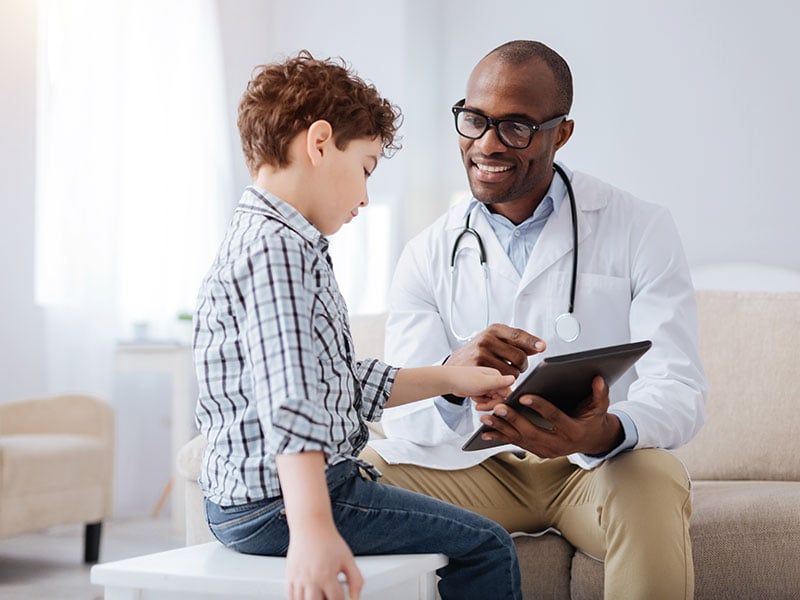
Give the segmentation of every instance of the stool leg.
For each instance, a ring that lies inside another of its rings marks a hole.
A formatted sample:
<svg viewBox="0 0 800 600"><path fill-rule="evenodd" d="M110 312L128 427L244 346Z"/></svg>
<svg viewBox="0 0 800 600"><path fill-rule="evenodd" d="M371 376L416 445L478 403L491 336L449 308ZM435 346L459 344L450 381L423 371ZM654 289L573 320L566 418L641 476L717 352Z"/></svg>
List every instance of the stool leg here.
<svg viewBox="0 0 800 600"><path fill-rule="evenodd" d="M86 564L97 563L99 556L99 549L101 536L102 522L98 522L96 523L86 524L85 530L84 551L84 561Z"/></svg>

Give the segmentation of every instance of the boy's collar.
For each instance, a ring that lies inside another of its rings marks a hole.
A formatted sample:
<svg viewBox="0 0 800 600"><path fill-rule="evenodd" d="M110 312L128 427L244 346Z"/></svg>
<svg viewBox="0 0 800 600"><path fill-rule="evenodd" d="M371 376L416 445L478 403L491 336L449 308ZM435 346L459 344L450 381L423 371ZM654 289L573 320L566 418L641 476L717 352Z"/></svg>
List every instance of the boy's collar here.
<svg viewBox="0 0 800 600"><path fill-rule="evenodd" d="M327 240L316 227L291 205L273 194L261 188L251 185L246 188L244 195L239 205L262 212L278 220L312 243L317 244L322 240L327 246Z"/></svg>

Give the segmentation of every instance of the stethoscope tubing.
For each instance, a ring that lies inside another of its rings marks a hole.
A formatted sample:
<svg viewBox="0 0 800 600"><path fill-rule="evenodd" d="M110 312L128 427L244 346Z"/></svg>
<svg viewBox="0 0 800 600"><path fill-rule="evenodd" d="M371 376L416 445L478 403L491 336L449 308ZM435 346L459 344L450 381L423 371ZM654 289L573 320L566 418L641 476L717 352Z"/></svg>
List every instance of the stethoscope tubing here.
<svg viewBox="0 0 800 600"><path fill-rule="evenodd" d="M453 322L455 318L454 308L455 304L456 266L457 257L462 239L466 236L474 237L478 246L479 259L484 275L484 285L486 300L486 327L489 323L489 305L487 257L483 241L479 233L470 225L471 211L466 216L465 225L454 241L450 258L451 288L450 292L451 332L459 341L468 341L478 333L478 330L464 336L456 332ZM580 326L574 315L578 265L578 230L576 201L572 184L563 168L554 163L552 168L562 179L566 187L569 200L571 214L573 245L572 268L568 312L561 315L556 319L557 331L559 320L566 319L570 320L570 326L574 328L574 333L560 337L569 342L574 341L579 336Z"/></svg>
<svg viewBox="0 0 800 600"><path fill-rule="evenodd" d="M573 315L576 293L576 288L578 264L578 231L576 202L573 187L567 175L561 166L554 163L553 168L559 175L565 183L570 203L573 239L573 253L571 282L569 302L568 313Z"/></svg>

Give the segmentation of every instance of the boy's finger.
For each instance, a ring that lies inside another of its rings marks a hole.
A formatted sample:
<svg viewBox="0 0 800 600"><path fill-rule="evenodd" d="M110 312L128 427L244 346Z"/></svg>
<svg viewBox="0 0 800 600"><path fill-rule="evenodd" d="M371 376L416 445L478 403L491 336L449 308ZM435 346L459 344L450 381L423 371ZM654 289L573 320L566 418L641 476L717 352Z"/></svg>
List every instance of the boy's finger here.
<svg viewBox="0 0 800 600"><path fill-rule="evenodd" d="M347 564L343 570L347 581L348 589L348 600L358 600L363 586L363 578L354 560L348 564Z"/></svg>

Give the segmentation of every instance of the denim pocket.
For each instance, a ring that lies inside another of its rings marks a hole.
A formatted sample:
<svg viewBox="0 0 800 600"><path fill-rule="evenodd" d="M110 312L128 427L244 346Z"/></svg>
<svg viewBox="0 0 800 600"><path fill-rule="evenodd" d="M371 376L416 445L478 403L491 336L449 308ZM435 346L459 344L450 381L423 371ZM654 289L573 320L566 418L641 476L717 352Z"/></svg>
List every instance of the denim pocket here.
<svg viewBox="0 0 800 600"><path fill-rule="evenodd" d="M282 498L274 498L237 507L223 508L207 501L206 508L209 527L216 538L230 548L245 553L278 556L283 556L288 548L289 536L288 525L286 521L284 505Z"/></svg>
<svg viewBox="0 0 800 600"><path fill-rule="evenodd" d="M277 497L242 505L230 507L221 507L212 503L208 502L206 508L209 519L209 524L218 530L222 530L237 526L250 520L259 518L267 514L283 507L283 498Z"/></svg>

